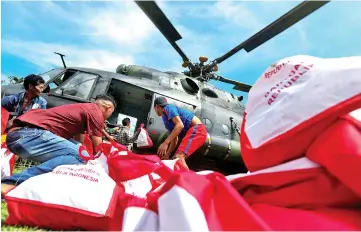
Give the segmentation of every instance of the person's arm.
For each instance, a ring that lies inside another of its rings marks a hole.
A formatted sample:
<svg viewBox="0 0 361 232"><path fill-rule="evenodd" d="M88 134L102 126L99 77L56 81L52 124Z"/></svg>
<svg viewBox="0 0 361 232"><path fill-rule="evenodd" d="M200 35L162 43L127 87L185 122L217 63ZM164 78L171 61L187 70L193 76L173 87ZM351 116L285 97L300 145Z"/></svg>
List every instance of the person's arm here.
<svg viewBox="0 0 361 232"><path fill-rule="evenodd" d="M44 99L42 99L40 107L40 109L47 109L47 101Z"/></svg>
<svg viewBox="0 0 361 232"><path fill-rule="evenodd" d="M175 126L174 127L174 128L170 134L164 142L164 143L168 145L171 141L178 137L178 136L182 130L183 130L184 126L179 116L175 116L177 117L172 118L172 120Z"/></svg>
<svg viewBox="0 0 361 232"><path fill-rule="evenodd" d="M85 145L84 138L84 134L78 134L74 136L74 139L84 145Z"/></svg>
<svg viewBox="0 0 361 232"><path fill-rule="evenodd" d="M1 99L1 107L5 108L7 111L12 112L14 109L15 104L16 106L17 97L15 95L11 95L9 96L5 96L5 97Z"/></svg>
<svg viewBox="0 0 361 232"><path fill-rule="evenodd" d="M102 129L102 131L105 136L108 140L114 140L114 137L110 136L106 131L105 129Z"/></svg>
<svg viewBox="0 0 361 232"><path fill-rule="evenodd" d="M158 148L157 154L161 157L163 157L166 155L168 147L171 141L175 139L180 133L184 127L184 126L179 116L175 116L177 117L172 118L173 123L175 124L174 128L170 134L167 138Z"/></svg>
<svg viewBox="0 0 361 232"><path fill-rule="evenodd" d="M89 135L90 140L92 141L93 147L93 152L95 155L96 151L96 147L100 144L102 143L102 136L104 135L108 135L105 130L104 119L101 115L100 117L99 114L95 113L94 114L92 110L90 110L86 112L87 122L86 130Z"/></svg>
<svg viewBox="0 0 361 232"><path fill-rule="evenodd" d="M166 154L166 158L169 158L170 155L174 150L178 142L178 137L177 137L171 141L168 147L167 153Z"/></svg>
<svg viewBox="0 0 361 232"><path fill-rule="evenodd" d="M94 155L96 151L96 147L100 144L102 143L102 137L94 136L90 136L91 142L92 140L93 148L93 153Z"/></svg>

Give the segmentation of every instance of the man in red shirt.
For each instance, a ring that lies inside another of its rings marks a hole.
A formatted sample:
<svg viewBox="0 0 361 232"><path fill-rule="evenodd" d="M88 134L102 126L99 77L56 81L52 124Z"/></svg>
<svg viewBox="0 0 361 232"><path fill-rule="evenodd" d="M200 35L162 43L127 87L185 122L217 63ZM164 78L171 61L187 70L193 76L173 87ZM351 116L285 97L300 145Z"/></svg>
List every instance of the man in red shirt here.
<svg viewBox="0 0 361 232"><path fill-rule="evenodd" d="M84 143L84 132L88 134L93 144L93 149L102 142L103 131L104 127L104 121L110 117L116 106L114 99L107 95L98 95L94 103L82 103L59 106L45 110L41 109L32 110L15 119L13 125L9 130L6 141L7 146L10 151L22 158L40 162L40 165L31 167L18 174L9 177L2 180L2 187L1 191L2 195L12 188L17 185L34 176L50 172L59 165L76 164L83 164L84 160L79 155L79 149L80 143ZM86 152L82 152L82 156L89 156ZM76 138L76 142L73 138Z"/></svg>

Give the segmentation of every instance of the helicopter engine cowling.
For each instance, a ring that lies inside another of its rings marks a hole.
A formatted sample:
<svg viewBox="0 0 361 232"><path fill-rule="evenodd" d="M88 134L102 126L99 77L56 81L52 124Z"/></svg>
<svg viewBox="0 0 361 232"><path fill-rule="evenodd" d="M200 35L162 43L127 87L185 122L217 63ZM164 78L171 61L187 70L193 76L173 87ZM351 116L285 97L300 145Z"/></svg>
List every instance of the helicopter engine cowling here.
<svg viewBox="0 0 361 232"><path fill-rule="evenodd" d="M145 67L144 66L132 65L120 64L116 69L116 73L122 74L124 75L138 77L142 78L153 79L156 77L160 76L169 75L162 72L162 71L151 68Z"/></svg>

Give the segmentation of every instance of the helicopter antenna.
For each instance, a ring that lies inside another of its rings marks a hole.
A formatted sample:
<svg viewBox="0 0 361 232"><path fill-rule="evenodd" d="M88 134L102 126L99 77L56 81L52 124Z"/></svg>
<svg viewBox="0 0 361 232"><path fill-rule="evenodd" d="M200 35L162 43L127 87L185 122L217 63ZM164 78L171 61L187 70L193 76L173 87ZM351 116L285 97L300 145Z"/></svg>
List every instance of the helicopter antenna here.
<svg viewBox="0 0 361 232"><path fill-rule="evenodd" d="M233 129L235 129L239 136L240 136L241 132L240 133L240 128L237 123L233 120L233 117L230 117L231 125Z"/></svg>
<svg viewBox="0 0 361 232"><path fill-rule="evenodd" d="M60 53L54 52L56 54L60 56L63 64L64 68L66 68L66 65L63 57L64 57L66 56Z"/></svg>

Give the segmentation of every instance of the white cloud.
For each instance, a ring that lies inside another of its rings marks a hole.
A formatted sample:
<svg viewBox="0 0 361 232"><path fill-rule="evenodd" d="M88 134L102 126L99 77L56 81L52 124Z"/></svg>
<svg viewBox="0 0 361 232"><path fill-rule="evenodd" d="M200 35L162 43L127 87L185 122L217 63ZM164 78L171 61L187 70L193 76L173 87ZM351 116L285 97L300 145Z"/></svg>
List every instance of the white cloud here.
<svg viewBox="0 0 361 232"><path fill-rule="evenodd" d="M42 69L49 69L55 66L61 66L61 61L59 57L53 53L59 51L60 53L71 54L65 58L67 66L79 66L106 69L104 70L114 71L119 64L124 63L134 63L134 60L132 56L123 56L100 49L80 48L77 46L53 44L34 41L23 41L15 39L9 40L2 39L3 51L19 57L29 61L36 65Z"/></svg>
<svg viewBox="0 0 361 232"><path fill-rule="evenodd" d="M219 17L223 17L226 21L234 23L241 27L249 29L252 31L258 30L262 25L259 20L253 12L252 12L246 7L245 3L239 2L231 1L227 0L229 1L217 1L215 4L214 15Z"/></svg>
<svg viewBox="0 0 361 232"><path fill-rule="evenodd" d="M126 46L138 46L151 37L156 32L156 30L152 23L138 7L132 2L111 2L106 8L94 12L94 10L84 11L82 23L85 27L85 33L89 35L94 42L109 42L123 47Z"/></svg>

